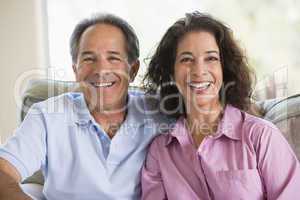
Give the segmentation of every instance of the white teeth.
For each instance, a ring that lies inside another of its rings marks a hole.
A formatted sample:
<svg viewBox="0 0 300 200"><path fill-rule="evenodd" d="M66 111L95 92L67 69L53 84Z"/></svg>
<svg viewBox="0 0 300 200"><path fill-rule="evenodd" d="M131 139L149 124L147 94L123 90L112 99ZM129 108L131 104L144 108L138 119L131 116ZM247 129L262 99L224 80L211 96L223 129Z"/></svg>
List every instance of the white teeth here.
<svg viewBox="0 0 300 200"><path fill-rule="evenodd" d="M205 89L209 87L211 83L212 82L202 82L200 83L189 83L189 86L193 88L200 89Z"/></svg>
<svg viewBox="0 0 300 200"><path fill-rule="evenodd" d="M111 82L106 82L108 83L94 83L93 85L97 87L109 87L113 85L115 83Z"/></svg>

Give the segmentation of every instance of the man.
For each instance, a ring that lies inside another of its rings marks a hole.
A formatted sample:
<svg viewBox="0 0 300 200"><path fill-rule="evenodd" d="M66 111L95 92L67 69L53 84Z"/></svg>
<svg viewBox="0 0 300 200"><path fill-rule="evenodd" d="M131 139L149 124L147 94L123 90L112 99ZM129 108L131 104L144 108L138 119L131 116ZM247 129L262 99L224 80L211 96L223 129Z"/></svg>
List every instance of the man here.
<svg viewBox="0 0 300 200"><path fill-rule="evenodd" d="M106 14L87 19L77 25L72 35L70 45L74 71L76 78L82 89L83 93L68 93L33 105L21 125L16 131L15 136L8 140L4 147L0 148L0 199L32 199L19 188L19 183L36 171L42 169L45 179L43 193L46 199L75 200L88 200L99 199L103 200L118 199L140 199L140 172L148 145L158 131L158 122L162 123L165 119L158 114L146 115L147 111L152 110L142 94L128 93L129 82L133 81L139 67L139 53L138 40L131 26L123 20L113 15ZM63 107L63 112L51 111L50 107Z"/></svg>

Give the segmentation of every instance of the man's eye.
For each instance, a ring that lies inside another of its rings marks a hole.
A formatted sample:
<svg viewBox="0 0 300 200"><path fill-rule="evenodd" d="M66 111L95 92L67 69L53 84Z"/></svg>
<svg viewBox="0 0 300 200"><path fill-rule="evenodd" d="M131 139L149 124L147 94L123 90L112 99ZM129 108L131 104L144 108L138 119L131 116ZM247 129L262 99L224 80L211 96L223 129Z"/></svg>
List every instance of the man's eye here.
<svg viewBox="0 0 300 200"><path fill-rule="evenodd" d="M109 57L108 60L111 61L120 61L122 60L118 57Z"/></svg>
<svg viewBox="0 0 300 200"><path fill-rule="evenodd" d="M91 57L90 57L83 58L83 61L86 62L93 62L94 60L95 59Z"/></svg>

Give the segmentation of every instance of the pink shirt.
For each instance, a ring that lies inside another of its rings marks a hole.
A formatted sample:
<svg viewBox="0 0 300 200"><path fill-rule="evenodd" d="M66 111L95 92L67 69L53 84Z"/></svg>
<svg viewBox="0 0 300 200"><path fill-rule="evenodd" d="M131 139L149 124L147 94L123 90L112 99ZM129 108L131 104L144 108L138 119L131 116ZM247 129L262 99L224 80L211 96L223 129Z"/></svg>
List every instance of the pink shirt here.
<svg viewBox="0 0 300 200"><path fill-rule="evenodd" d="M161 135L155 138L150 147L142 174L142 199L147 200L160 200L164 199L177 200L188 200L211 199L230 200L247 199L251 200L268 199L284 199L289 200L300 199L300 167L299 162L289 145L280 132L272 123L245 113L229 105L227 105L222 119L214 136L206 136L197 150L193 145L192 139L186 128L184 118L180 118L177 122L173 130L168 134Z"/></svg>

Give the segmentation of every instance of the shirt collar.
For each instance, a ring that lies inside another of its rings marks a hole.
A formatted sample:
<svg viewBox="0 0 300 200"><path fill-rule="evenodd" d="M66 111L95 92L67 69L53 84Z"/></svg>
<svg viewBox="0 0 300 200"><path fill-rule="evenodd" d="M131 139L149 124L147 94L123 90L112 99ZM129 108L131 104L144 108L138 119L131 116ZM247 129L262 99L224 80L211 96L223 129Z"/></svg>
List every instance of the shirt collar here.
<svg viewBox="0 0 300 200"><path fill-rule="evenodd" d="M71 92L73 93L68 93L69 100L70 99L73 103L71 104L73 109L72 116L73 120L77 125L82 126L86 126L93 118L90 113L84 97L84 94L79 92Z"/></svg>
<svg viewBox="0 0 300 200"><path fill-rule="evenodd" d="M170 144L174 139L178 139L176 140L182 145L183 145L187 143L191 143L187 140L189 140L189 135L190 135L186 127L186 121L184 117L183 116L179 118L176 123L172 130L169 132L169 136L166 141L166 146Z"/></svg>
<svg viewBox="0 0 300 200"><path fill-rule="evenodd" d="M145 104L143 100L143 94L138 94L129 92L128 95L127 109L127 113L125 121L128 125L131 125L137 127L141 126L147 122L146 117L146 113ZM74 104L73 111L73 119L75 123L81 126L85 126L91 122L96 123L87 106L83 93L69 93L68 95L71 100L72 100Z"/></svg>
<svg viewBox="0 0 300 200"><path fill-rule="evenodd" d="M224 110L224 114L218 126L217 132L212 136L215 140L223 135L233 140L241 140L241 134L243 118L242 112L238 109L230 105L227 105ZM187 140L191 140L191 138L187 128L186 127L186 121L184 117L180 117L177 121L176 124L173 129L169 132L169 136L167 140L166 141L166 145L168 145L172 142L175 137L181 145L186 144Z"/></svg>
<svg viewBox="0 0 300 200"><path fill-rule="evenodd" d="M240 110L230 105L226 105L224 112L223 118L221 120L219 124L218 129L214 137L217 138L223 135L224 135L231 139L235 140L239 140L243 139L241 137L242 125L244 120L244 116Z"/></svg>

